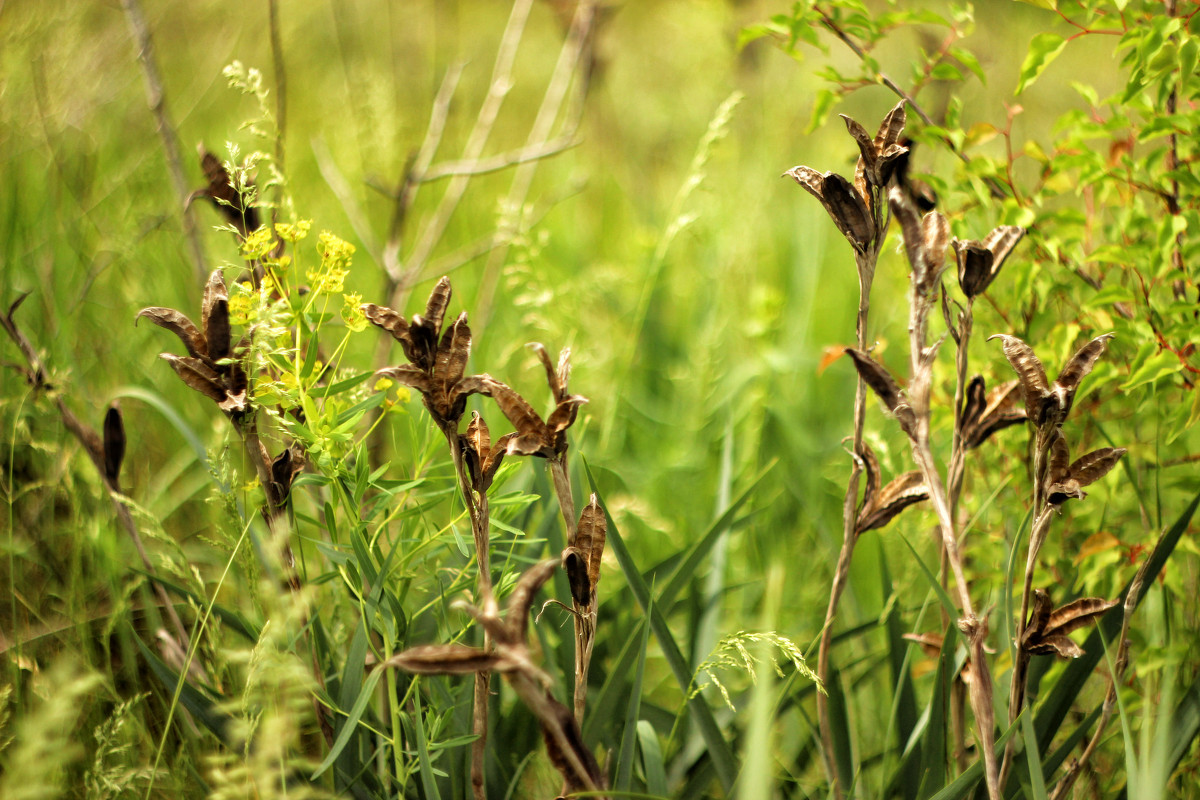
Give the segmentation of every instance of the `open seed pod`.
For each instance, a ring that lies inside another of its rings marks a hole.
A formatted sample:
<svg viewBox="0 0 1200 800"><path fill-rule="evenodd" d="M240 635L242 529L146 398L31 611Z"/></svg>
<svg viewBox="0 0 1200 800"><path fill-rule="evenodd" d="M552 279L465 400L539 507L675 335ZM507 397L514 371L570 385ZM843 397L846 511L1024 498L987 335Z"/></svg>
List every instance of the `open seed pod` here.
<svg viewBox="0 0 1200 800"><path fill-rule="evenodd" d="M1067 442L1061 431L1057 431L1050 448L1050 458L1045 495L1050 505L1059 507L1069 499L1083 499L1087 494L1081 490L1107 474L1127 452L1125 448L1104 447L1090 452L1070 463Z"/></svg>
<svg viewBox="0 0 1200 800"><path fill-rule="evenodd" d="M1024 228L1013 226L1001 226L994 229L983 241L955 239L952 243L956 257L960 287L969 299L973 299L984 292L993 281L1010 253L1026 232Z"/></svg>
<svg viewBox="0 0 1200 800"><path fill-rule="evenodd" d="M260 224L258 210L247 202L242 193L238 191L231 176L218 157L200 146L201 167L208 182L207 186L192 193L187 199L188 206L198 198L208 198L227 223L233 227L244 237L250 232L257 230Z"/></svg>
<svg viewBox="0 0 1200 800"><path fill-rule="evenodd" d="M1021 648L1030 654L1055 655L1065 658L1076 658L1085 653L1068 635L1075 630L1090 624L1119 603L1118 599L1110 601L1099 598L1081 598L1054 610L1049 595L1043 590L1035 589L1033 593L1033 605L1030 618L1020 641Z"/></svg>
<svg viewBox="0 0 1200 800"><path fill-rule="evenodd" d="M912 268L912 283L918 296L932 297L941 285L940 277L945 267L945 253L949 238L949 223L943 215L936 211L931 211L922 217L911 197L900 186L893 186L889 191L889 203L893 213L901 228L907 256Z"/></svg>
<svg viewBox="0 0 1200 800"><path fill-rule="evenodd" d="M1005 334L995 334L987 340L1001 339L1006 357L1019 377L1025 402L1027 418L1038 427L1063 424L1071 408L1075 394L1081 381L1093 368L1113 334L1104 334L1093 339L1085 345L1068 361L1052 385L1048 382L1044 368L1030 347L1018 337Z"/></svg>
<svg viewBox="0 0 1200 800"><path fill-rule="evenodd" d="M603 510L599 507L597 496L592 494L588 505L584 508L577 525L571 545L563 552L563 566L567 573L573 598L580 607L587 607L592 602L600 576L600 569L606 539L607 521Z"/></svg>
<svg viewBox="0 0 1200 800"><path fill-rule="evenodd" d="M543 363L556 406L545 422L522 396L504 383L490 379L485 393L492 397L515 429L516 435L507 442L508 454L536 456L546 458L557 458L565 453L568 445L566 432L575 421L578 407L588 401L580 395L570 395L567 385L569 374L569 348L562 351L557 368L552 365L544 346L534 343L533 348Z"/></svg>
<svg viewBox="0 0 1200 800"><path fill-rule="evenodd" d="M216 402L221 409L230 415L244 412L248 407L247 394L247 378L240 364L232 358L231 334L228 305L228 292L220 270L214 270L205 288L202 306L201 327L194 324L187 316L176 310L162 307L150 307L142 309L135 318L135 323L143 317L150 319L153 323L178 335L188 353L186 358L163 352L160 357L167 361L186 384Z"/></svg>
<svg viewBox="0 0 1200 800"><path fill-rule="evenodd" d="M472 412L472 420L468 425L467 432L461 439L462 452L474 490L481 495L487 492L506 454L509 441L516 436L516 433L509 433L492 442L487 424L478 412Z"/></svg>
<svg viewBox="0 0 1200 800"><path fill-rule="evenodd" d="M886 526L905 508L929 498L928 487L920 470L902 474L883 487L881 481L879 463L872 449L864 442L860 453L865 475L865 486L864 495L856 517L855 535Z"/></svg>
<svg viewBox="0 0 1200 800"><path fill-rule="evenodd" d="M436 284L428 300L424 315L414 315L410 324L400 313L372 303L362 305L361 309L370 322L387 331L399 342L410 364L382 369L375 374L379 377L386 377L420 392L427 408L440 426L456 428L465 411L467 398L472 394L489 394L492 383L487 375L466 376L465 371L470 352L471 334L465 311L447 328L442 330L444 316L452 293L449 278L443 277Z"/></svg>
<svg viewBox="0 0 1200 800"><path fill-rule="evenodd" d="M846 348L844 352L850 356L861 378L879 397L901 425L902 429L911 436L915 435L916 417L901 388L885 367L874 360L865 352L852 348Z"/></svg>
<svg viewBox="0 0 1200 800"><path fill-rule="evenodd" d="M975 375L968 385L963 411L962 434L965 448L969 450L978 447L994 433L1004 428L1023 422L1026 418L1025 410L1017 402L1019 394L1019 381L1012 380L986 391L983 376Z"/></svg>

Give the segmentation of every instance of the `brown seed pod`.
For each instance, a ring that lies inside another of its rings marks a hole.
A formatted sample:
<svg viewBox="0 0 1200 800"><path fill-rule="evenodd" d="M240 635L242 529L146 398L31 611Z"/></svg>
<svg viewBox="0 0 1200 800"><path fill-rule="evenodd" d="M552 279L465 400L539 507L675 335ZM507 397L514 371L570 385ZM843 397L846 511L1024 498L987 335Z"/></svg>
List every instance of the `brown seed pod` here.
<svg viewBox="0 0 1200 800"><path fill-rule="evenodd" d="M425 645L410 648L390 658L383 665L397 667L411 673L428 675L471 674L483 671L500 671L510 666L501 657L478 648L455 644Z"/></svg>
<svg viewBox="0 0 1200 800"><path fill-rule="evenodd" d="M860 534L866 531L884 527L906 508L916 503L929 499L929 490L922 473L918 470L902 474L887 484L878 495L876 501L869 507L865 506L859 513L856 524L856 533Z"/></svg>
<svg viewBox="0 0 1200 800"><path fill-rule="evenodd" d="M1090 341L1072 357L1052 385L1048 383L1044 369L1030 347L1017 337L1005 334L994 334L989 340L998 338L1002 340L1005 356L1019 376L1025 400L1027 417L1037 426L1061 425L1072 407L1074 396L1082 379L1091 371L1113 334L1104 334Z"/></svg>
<svg viewBox="0 0 1200 800"><path fill-rule="evenodd" d="M119 475L126 448L126 439L121 412L117 404L113 403L109 408L106 413L103 425L103 439L104 475L108 483L114 488L119 489Z"/></svg>
<svg viewBox="0 0 1200 800"><path fill-rule="evenodd" d="M956 256L960 286L969 299L973 299L984 292L994 280L1011 251L1024 235L1026 229L1015 226L1001 226L994 229L983 241L967 240L954 240L953 245Z"/></svg>
<svg viewBox="0 0 1200 800"><path fill-rule="evenodd" d="M1119 604L1118 600L1105 600L1101 598L1080 598L1052 611L1052 605L1048 593L1036 588L1033 594L1033 606L1030 619L1021 638L1021 648L1030 654L1051 655L1067 658L1076 658L1084 654L1083 650L1069 638L1068 634L1093 622L1110 609Z"/></svg>
<svg viewBox="0 0 1200 800"><path fill-rule="evenodd" d="M198 197L208 197L222 217L244 237L251 231L257 230L260 223L257 209L246 203L245 199L235 186L232 178L219 158L200 146L201 166L208 184L205 188L193 192L187 201L189 205Z"/></svg>
<svg viewBox="0 0 1200 800"><path fill-rule="evenodd" d="M911 435L914 431L915 419L911 408L908 404L897 382L884 367L865 353L854 348L846 348L844 352L850 356L861 378L879 397L887 408L897 419L903 430Z"/></svg>

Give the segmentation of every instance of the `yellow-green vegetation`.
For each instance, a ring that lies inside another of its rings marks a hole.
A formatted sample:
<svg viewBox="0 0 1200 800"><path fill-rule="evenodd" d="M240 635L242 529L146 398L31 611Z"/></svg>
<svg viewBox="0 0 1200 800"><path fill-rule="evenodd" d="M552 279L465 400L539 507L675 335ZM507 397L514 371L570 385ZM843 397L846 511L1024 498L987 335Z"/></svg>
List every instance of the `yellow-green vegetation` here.
<svg viewBox="0 0 1200 800"><path fill-rule="evenodd" d="M1196 548L1200 182L1200 13L1177 0L952 3L542 0L224 4L125 0L113 4L0 2L0 489L0 797L350 797L359 798L722 797L949 798L1200 797L1200 549Z"/></svg>

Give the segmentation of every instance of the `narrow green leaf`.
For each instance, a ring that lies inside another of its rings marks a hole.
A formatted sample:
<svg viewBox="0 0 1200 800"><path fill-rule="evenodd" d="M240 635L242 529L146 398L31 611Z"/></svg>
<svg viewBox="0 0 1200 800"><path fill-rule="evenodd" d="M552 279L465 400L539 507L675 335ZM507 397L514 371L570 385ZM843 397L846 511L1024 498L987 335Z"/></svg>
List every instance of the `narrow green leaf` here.
<svg viewBox="0 0 1200 800"><path fill-rule="evenodd" d="M827 706L835 761L838 772L838 780L841 786L848 787L853 781L855 770L848 713L839 670L834 665L831 657L826 691L828 699Z"/></svg>
<svg viewBox="0 0 1200 800"><path fill-rule="evenodd" d="M642 684L650 627L643 623L638 656L625 717L621 743L616 765L614 787L618 791L626 791L631 788L637 732L642 694Z"/></svg>
<svg viewBox="0 0 1200 800"><path fill-rule="evenodd" d="M180 674L165 663L135 634L134 638L140 651L155 675L163 685L169 694L179 693L179 701L192 716L216 735L222 743L229 745L228 728L232 720L228 715L218 709L216 702L203 691L184 679L181 684Z"/></svg>
<svg viewBox="0 0 1200 800"><path fill-rule="evenodd" d="M1030 779L1030 791L1032 800L1047 800L1047 796L1043 773L1043 766L1039 751L1032 718L1027 714L1022 716L1022 732L1024 740L1024 752Z"/></svg>
<svg viewBox="0 0 1200 800"><path fill-rule="evenodd" d="M440 795L430 757L428 744L424 727L420 691L412 691L415 708L412 716L416 733L416 744L421 782L425 797L431 800L440 800Z"/></svg>
<svg viewBox="0 0 1200 800"><path fill-rule="evenodd" d="M953 781L932 797L930 800L963 800L971 795L976 785L983 778L984 763L982 758L978 758ZM994 753L1000 758L1007 743L1022 722L1022 718L1029 712L1026 708L1020 717L995 741Z"/></svg>
<svg viewBox="0 0 1200 800"><path fill-rule="evenodd" d="M354 704L342 725L341 732L336 738L330 751L311 776L314 781L333 764L349 742L373 694L380 677L384 674L385 669L375 669L368 676Z"/></svg>
<svg viewBox="0 0 1200 800"><path fill-rule="evenodd" d="M1029 49L1020 71L1020 79L1014 94L1018 95L1035 82L1044 70L1064 49L1066 41L1062 36L1052 33L1041 33L1034 36L1030 44Z"/></svg>
<svg viewBox="0 0 1200 800"><path fill-rule="evenodd" d="M934 690L928 708L928 719L919 769L921 776L918 797L929 797L932 792L944 786L947 778L947 730L949 717L948 712L954 678L956 672L954 656L957 638L952 636L944 636L934 680Z"/></svg>
<svg viewBox="0 0 1200 800"><path fill-rule="evenodd" d="M640 749L648 794L658 797L668 797L668 791L666 773L661 747L656 733L652 725L647 720L639 720L637 727Z"/></svg>
<svg viewBox="0 0 1200 800"><path fill-rule="evenodd" d="M935 574L929 569L905 535L901 532L900 537L912 554L915 561L935 592L946 612L952 620L959 618L959 610L944 588L942 587Z"/></svg>

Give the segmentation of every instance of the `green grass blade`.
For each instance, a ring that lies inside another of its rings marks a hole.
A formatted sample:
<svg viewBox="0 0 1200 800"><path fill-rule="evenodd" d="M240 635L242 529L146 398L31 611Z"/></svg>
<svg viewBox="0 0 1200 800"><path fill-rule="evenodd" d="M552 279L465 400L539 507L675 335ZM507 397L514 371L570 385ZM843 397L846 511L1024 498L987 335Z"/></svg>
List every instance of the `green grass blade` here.
<svg viewBox="0 0 1200 800"><path fill-rule="evenodd" d="M912 554L915 561L935 592L939 600L949 616L953 620L959 618L959 610L944 588L942 587L935 574L930 570L906 536L901 532L900 537Z"/></svg>
<svg viewBox="0 0 1200 800"><path fill-rule="evenodd" d="M1033 800L1047 800L1047 796L1043 773L1043 766L1038 747L1032 719L1027 715L1022 715L1022 731L1024 742L1024 753L1030 780L1030 795Z"/></svg>
<svg viewBox="0 0 1200 800"><path fill-rule="evenodd" d="M679 686L685 694L689 692L692 682L692 670L675 640L668 622L651 600L650 591L609 513L589 467L585 464L592 492L596 493L605 512L608 523L608 542L639 605L645 613L666 660ZM697 695L688 699L687 704L708 748L707 754L726 793L731 791L737 772L737 762L710 709L702 697Z"/></svg>
<svg viewBox="0 0 1200 800"><path fill-rule="evenodd" d="M930 800L962 800L970 796L976 785L983 777L984 764L983 759L979 758L968 767L961 775L930 798ZM1018 719L996 740L994 750L998 758L1001 756L1008 741L1014 734L1022 722L1022 718L1028 714L1028 707Z"/></svg>
<svg viewBox="0 0 1200 800"><path fill-rule="evenodd" d="M639 717L646 652L648 648L650 626L643 623L637 662L633 680L630 686L630 694L624 722L624 728L618 758L616 763L614 787L617 791L628 791L631 786Z"/></svg>
<svg viewBox="0 0 1200 800"><path fill-rule="evenodd" d="M179 673L167 665L135 634L134 639L152 671L170 694L174 694L179 686L179 701L190 714L216 735L219 740L229 745L228 727L232 719L218 709L215 702L204 692L185 680L181 683Z"/></svg>
<svg viewBox="0 0 1200 800"><path fill-rule="evenodd" d="M384 674L385 669L375 669L367 678L354 704L342 725L341 732L336 738L330 751L311 776L314 780L326 771L337 759L350 740L373 694L380 677Z"/></svg>
<svg viewBox="0 0 1200 800"><path fill-rule="evenodd" d="M935 790L944 786L947 779L947 712L952 692L952 683L955 677L955 661L956 637L946 636L943 641L934 680L934 689L928 709L928 718L919 765L920 787L917 793L918 797L927 797Z"/></svg>
<svg viewBox="0 0 1200 800"><path fill-rule="evenodd" d="M584 740L589 746L595 744L601 733L601 727L615 719L617 705L620 698L628 694L629 676L636 660L643 656L638 647L642 637L635 631L627 640L612 666L599 693L589 700L587 713L583 731ZM643 619L641 625L648 628L648 623Z"/></svg>
<svg viewBox="0 0 1200 800"><path fill-rule="evenodd" d="M658 797L666 797L668 793L666 773L662 752L656 732L651 724L645 720L639 720L637 726L639 744L646 781L648 794Z"/></svg>

